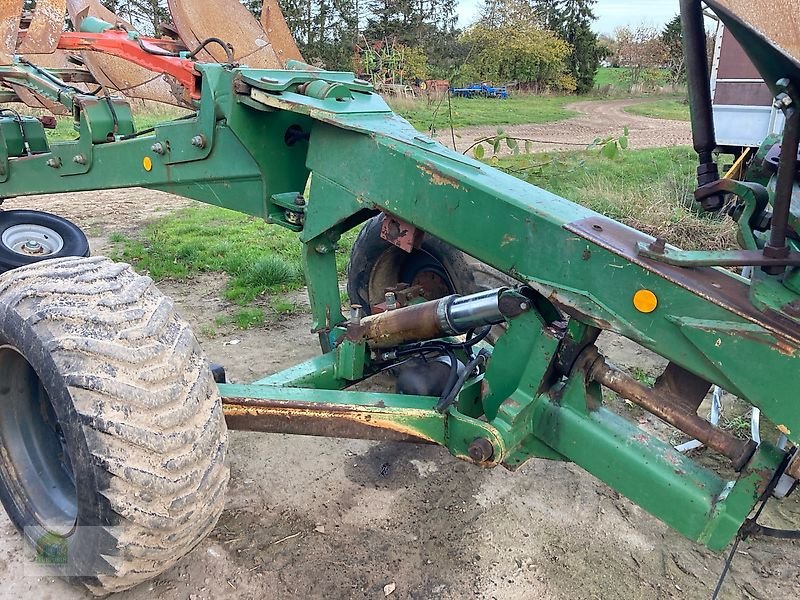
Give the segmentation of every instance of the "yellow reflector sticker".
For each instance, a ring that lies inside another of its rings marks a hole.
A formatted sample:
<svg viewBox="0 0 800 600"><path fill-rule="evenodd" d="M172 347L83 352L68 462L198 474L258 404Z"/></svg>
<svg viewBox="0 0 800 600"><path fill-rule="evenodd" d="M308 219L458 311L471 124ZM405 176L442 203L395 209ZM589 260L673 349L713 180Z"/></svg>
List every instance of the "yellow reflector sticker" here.
<svg viewBox="0 0 800 600"><path fill-rule="evenodd" d="M142 164L144 168L148 172L152 170L152 161L150 157L149 156L145 156L142 161Z"/></svg>
<svg viewBox="0 0 800 600"><path fill-rule="evenodd" d="M641 289L634 294L633 301L635 308L642 313L651 313L656 309L658 302L656 295L652 291L645 289Z"/></svg>

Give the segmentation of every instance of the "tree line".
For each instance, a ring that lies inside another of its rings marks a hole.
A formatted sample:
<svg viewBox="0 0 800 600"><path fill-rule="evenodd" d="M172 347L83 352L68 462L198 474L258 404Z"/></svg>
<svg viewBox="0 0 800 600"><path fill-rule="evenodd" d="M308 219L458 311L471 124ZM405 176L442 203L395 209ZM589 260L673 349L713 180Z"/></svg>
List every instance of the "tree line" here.
<svg viewBox="0 0 800 600"><path fill-rule="evenodd" d="M407 79L447 79L455 83L481 80L499 83L515 82L536 91L588 92L593 87L596 72L603 59L616 65L632 67L636 77L644 77L650 68L669 68L676 80L681 78L683 71L679 18L674 19L663 32L646 28L623 28L610 37L599 37L592 30L596 0L483 0L476 22L463 29L457 27L457 0L279 0L286 21L306 60L318 66L336 70L354 70L363 74L373 68L376 57L389 55L384 48L400 49L390 54L403 64L392 69ZM146 33L156 34L160 23L170 19L165 0L101 0L108 8L133 22ZM263 0L240 0L255 16L260 14Z"/></svg>

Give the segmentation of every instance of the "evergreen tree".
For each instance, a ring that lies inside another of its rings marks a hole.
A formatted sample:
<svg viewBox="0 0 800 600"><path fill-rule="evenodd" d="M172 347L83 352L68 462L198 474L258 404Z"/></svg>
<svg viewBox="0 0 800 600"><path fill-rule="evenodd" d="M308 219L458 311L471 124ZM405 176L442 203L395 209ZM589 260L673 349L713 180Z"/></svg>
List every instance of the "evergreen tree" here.
<svg viewBox="0 0 800 600"><path fill-rule="evenodd" d="M572 47L572 53L568 61L568 69L577 82L577 94L585 93L593 89L595 77L602 55L597 36L591 29L591 24L596 18L593 10L596 0L550 0L537 3L544 6L544 16L547 22L546 27L555 31Z"/></svg>
<svg viewBox="0 0 800 600"><path fill-rule="evenodd" d="M667 23L661 33L660 38L664 46L668 70L669 68L671 82L676 85L684 81L686 77L686 68L683 47L683 42L682 27L680 15L676 15L672 20Z"/></svg>

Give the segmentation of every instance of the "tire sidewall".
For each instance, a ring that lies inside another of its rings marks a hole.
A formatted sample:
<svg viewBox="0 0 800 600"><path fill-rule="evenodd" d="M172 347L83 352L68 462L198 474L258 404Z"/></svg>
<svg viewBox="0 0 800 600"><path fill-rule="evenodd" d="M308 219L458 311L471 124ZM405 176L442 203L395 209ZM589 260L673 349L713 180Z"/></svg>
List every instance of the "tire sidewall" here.
<svg viewBox="0 0 800 600"><path fill-rule="evenodd" d="M33 326L14 311L0 307L0 345L12 345L24 356L41 380L62 430L73 471L77 497L77 515L76 524L72 531L62 538L66 545L67 565L53 568L60 574L90 580L97 574L106 571L102 565L86 563L86 559L93 559L103 554L107 555L115 553L115 541L106 532L105 527L116 525L117 521L106 500L97 490L107 489L108 481L98 481L98 475L106 472L94 468L93 459L70 393L64 378L46 347L48 338L44 319ZM4 481L0 488L0 498L12 522L34 547L48 532L38 521L20 496L10 491L10 486ZM3 459L0 463L0 479L5 480L9 466Z"/></svg>
<svg viewBox="0 0 800 600"><path fill-rule="evenodd" d="M360 304L364 314L371 314L371 305L369 295L370 282L373 270L386 252L396 252L397 257L406 262L416 252L423 252L438 261L446 272L453 293L464 295L481 291L474 278L471 267L463 253L434 236L426 234L419 250L407 253L382 238L380 234L385 215L381 214L369 220L359 233L352 247L346 275L348 297L353 304ZM402 265L398 263L398 273L402 271Z"/></svg>

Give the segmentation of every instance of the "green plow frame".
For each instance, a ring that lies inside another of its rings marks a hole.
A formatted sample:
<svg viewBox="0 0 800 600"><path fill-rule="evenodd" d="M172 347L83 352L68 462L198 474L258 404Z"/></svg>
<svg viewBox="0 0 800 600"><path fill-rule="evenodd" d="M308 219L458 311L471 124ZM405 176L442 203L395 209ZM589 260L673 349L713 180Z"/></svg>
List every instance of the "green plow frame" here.
<svg viewBox="0 0 800 600"><path fill-rule="evenodd" d="M194 116L158 125L150 132L135 133L127 104L60 87L29 64L17 63L2 72L4 80L29 87L72 108L79 137L74 141L39 145L41 152L21 157L8 150L16 125L12 118L0 118L0 197L139 186L171 193L266 219L298 233L316 333L324 351L320 357L247 385L219 384L229 426L247 430L431 442L445 447L455 456L487 467L502 464L513 470L532 457L573 461L686 536L719 551L731 541L785 460L787 453L765 442L756 448L700 420L691 401L682 403L680 381L715 383L757 407L795 443L800 442L800 413L788 394L800 369L800 320L787 306L797 305L798 293L787 283L792 277L758 271L752 282L721 268L697 265L720 264L717 254L688 254L662 247L651 237L443 147L394 114L370 86L349 73L314 71L294 62L289 70L263 70L197 63L202 93ZM346 388L372 375L379 367L365 343L349 339L341 306L334 251L341 235L381 212L434 236L520 282L534 309L508 320L506 332L495 345L485 373L467 381L455 404L442 414L433 397L350 391ZM734 467L726 477L701 466L605 407L602 398L603 386L634 399L664 419L700 436L731 460ZM644 388L609 366L593 345L601 329L617 333L665 357L671 364L654 389ZM652 255L668 252L678 265Z"/></svg>

